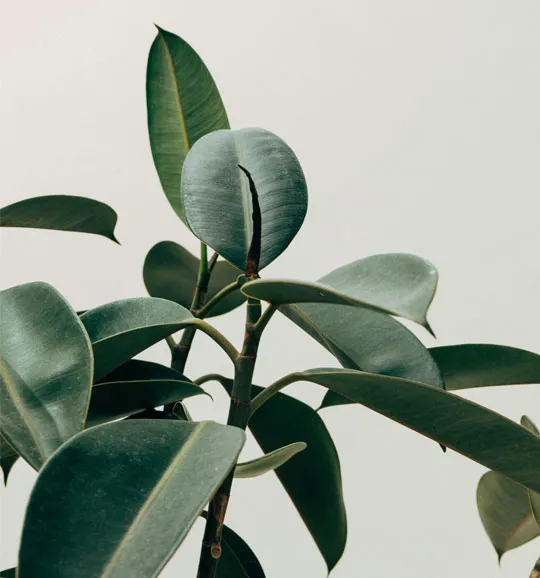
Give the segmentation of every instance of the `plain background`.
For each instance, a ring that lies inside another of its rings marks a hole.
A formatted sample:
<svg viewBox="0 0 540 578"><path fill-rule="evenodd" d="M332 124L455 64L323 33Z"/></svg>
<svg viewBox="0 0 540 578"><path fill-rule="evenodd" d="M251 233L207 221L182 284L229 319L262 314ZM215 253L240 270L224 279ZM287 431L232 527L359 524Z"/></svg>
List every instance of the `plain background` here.
<svg viewBox="0 0 540 578"><path fill-rule="evenodd" d="M89 196L109 203L119 214L118 234L122 247L96 236L26 230L2 231L2 287L39 279L56 285L78 310L120 298L145 295L141 272L145 254L155 242L170 238L196 252L197 244L168 206L153 166L146 132L145 75L147 53L155 34L153 22L186 38L202 56L216 78L234 128L260 126L278 133L295 149L307 176L311 203L305 225L288 252L267 269L264 275L314 279L344 263L373 253L414 252L431 260L440 269L440 286L429 317L441 344L491 342L540 351L539 302L540 83L538 78L540 7L538 0L368 1L128 1L127 0L3 2L1 28L1 189L4 204L35 195L60 193ZM341 455L349 523L348 548L332 576L352 578L358 576L526 578L539 553L539 540L506 555L500 568L476 512L475 489L484 468L450 451L444 456L436 444L360 406L324 410L324 417ZM227 523L248 539L270 577L324 577L324 562L273 474L236 484ZM263 386L291 370L335 364L331 357L280 315L275 317L264 340L255 380ZM2 568L14 564L24 505L36 475L24 463L17 463L3 496ZM539 386L485 388L463 394L516 420L525 412L540 423ZM231 374L227 359L203 336L199 336L187 372L194 377L212 370ZM194 578L202 525L198 524L162 576ZM194 416L223 419L227 403L217 386L210 386L217 403L193 401ZM244 314L240 311L216 324L239 344ZM314 386L299 385L289 391L316 406L324 392ZM162 343L144 356L165 363L169 357ZM423 331L414 329L429 346L435 342ZM250 442L244 455L257 456L257 448Z"/></svg>

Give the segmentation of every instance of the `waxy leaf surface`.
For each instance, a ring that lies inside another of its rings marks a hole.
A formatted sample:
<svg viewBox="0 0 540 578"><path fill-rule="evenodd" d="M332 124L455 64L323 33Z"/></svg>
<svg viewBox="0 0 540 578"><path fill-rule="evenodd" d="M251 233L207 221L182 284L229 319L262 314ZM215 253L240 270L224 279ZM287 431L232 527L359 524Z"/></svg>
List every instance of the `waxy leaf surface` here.
<svg viewBox="0 0 540 578"><path fill-rule="evenodd" d="M245 478L256 477L277 469L300 452L306 449L307 445L303 442L296 442L280 448L279 448L260 457L247 462L239 463L236 467L234 473L234 477L239 478Z"/></svg>

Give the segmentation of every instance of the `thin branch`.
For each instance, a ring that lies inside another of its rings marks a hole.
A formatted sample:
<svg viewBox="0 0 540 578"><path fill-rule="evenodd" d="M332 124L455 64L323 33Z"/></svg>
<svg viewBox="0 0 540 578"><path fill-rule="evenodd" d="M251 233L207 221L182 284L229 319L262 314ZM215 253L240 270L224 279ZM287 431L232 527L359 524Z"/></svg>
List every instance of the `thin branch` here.
<svg viewBox="0 0 540 578"><path fill-rule="evenodd" d="M255 412L276 393L288 385L298 381L302 381L304 376L302 372L295 372L281 378L264 389L251 400L251 415Z"/></svg>
<svg viewBox="0 0 540 578"><path fill-rule="evenodd" d="M197 311L194 312L198 318L204 319L218 304L221 300L231 293L239 289L243 285L245 281L245 277L241 275L232 283L226 286L222 289L213 297Z"/></svg>

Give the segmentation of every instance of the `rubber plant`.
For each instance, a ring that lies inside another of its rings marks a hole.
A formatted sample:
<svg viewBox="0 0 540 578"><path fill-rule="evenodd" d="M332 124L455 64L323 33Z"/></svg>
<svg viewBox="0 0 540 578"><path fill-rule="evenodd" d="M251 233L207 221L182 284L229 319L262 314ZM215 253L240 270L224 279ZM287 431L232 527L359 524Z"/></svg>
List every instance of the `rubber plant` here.
<svg viewBox="0 0 540 578"><path fill-rule="evenodd" d="M359 403L490 469L478 486L478 504L482 522L499 555L540 535L540 436L528 417L519 424L460 396L459 389L540 382L540 355L503 345L471 344L427 348L398 319L410 320L432 332L426 316L439 279L434 266L423 258L400 253L370 256L343 266L314 282L262 278L263 269L285 251L299 230L306 214L308 199L304 173L292 149L274 133L258 128L232 130L214 79L196 52L180 37L159 28L148 57L146 92L148 125L152 155L164 193L178 217L200 241L199 259L171 240L158 243L147 254L142 272L150 297L135 296L77 314L54 287L40 281L9 288L1 292L1 463L5 479L18 456L40 471L27 508L17 567L1 574L23 578L146 578L157 576L200 516L206 519L198 577L263 578L265 573L249 545L224 523L234 478L258 476L273 470L294 504L331 572L343 554L348 532L338 453L320 415L323 407ZM1 209L1 225L90 233L115 240L116 212L99 201L57 194L24 200ZM262 334L276 311L285 316L335 357L337 366L300 370L262 387L251 383ZM208 373L192 381L183 372L197 330L205 333L231 358L231 376ZM203 384L217 380L231 397L227 424L192 421L183 401L204 393ZM246 309L244 342L237 348L207 320L242 306ZM328 389L318 411L282 391L298 380ZM163 339L171 348L171 367L133 358ZM237 463L248 428L263 450L259 459ZM172 336L182 330L179 341Z"/></svg>

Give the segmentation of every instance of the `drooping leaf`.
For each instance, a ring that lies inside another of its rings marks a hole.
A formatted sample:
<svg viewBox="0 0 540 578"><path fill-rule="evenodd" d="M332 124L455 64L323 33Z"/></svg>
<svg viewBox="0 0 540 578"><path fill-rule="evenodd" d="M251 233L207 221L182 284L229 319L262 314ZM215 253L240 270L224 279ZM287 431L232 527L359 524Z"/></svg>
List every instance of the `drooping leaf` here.
<svg viewBox="0 0 540 578"><path fill-rule="evenodd" d="M477 504L480 517L485 530L493 545L500 560L504 553L525 543L540 535L540 528L533 517L529 501L528 490L519 484L496 472L488 472L480 479L477 490Z"/></svg>
<svg viewBox="0 0 540 578"><path fill-rule="evenodd" d="M236 467L234 473L234 478L245 478L256 477L277 469L300 452L306 449L307 445L303 442L296 442L280 448L279 448L260 457L243 463L239 463Z"/></svg>
<svg viewBox="0 0 540 578"><path fill-rule="evenodd" d="M257 189L262 221L261 249L259 269L264 268L286 249L302 225L307 209L307 189L302 170L296 157L287 144L271 132L256 128L234 131L217 131L200 139L192 149L185 161L182 174L182 203L187 223L194 234L235 266L244 271L253 235L252 199L248 180L238 165L244 167L251 175Z"/></svg>
<svg viewBox="0 0 540 578"><path fill-rule="evenodd" d="M0 293L0 355L0 383L1 433L17 453L24 457L37 470L61 444L83 429L90 396L92 380L92 351L88 337L77 315L65 300L52 286L39 282L33 282L11 288Z"/></svg>
<svg viewBox="0 0 540 578"><path fill-rule="evenodd" d="M168 404L193 396L205 394L204 390L173 369L154 363L138 360L130 360L119 368L108 375L99 383L93 386L87 422L87 426L103 423L131 415L146 409Z"/></svg>
<svg viewBox="0 0 540 578"><path fill-rule="evenodd" d="M285 394L277 393L252 416L249 423L249 428L264 452L268 453L302 438L307 444L307 448L275 471L315 541L330 571L337 564L343 553L347 537L347 522L342 490L341 472L339 458L331 437L323 421L312 408L300 401ZM254 386L254 393L261 392L262 388Z"/></svg>
<svg viewBox="0 0 540 578"><path fill-rule="evenodd" d="M538 526L540 527L540 493L534 492L529 489L529 498L531 511L534 518ZM538 428L534 422L527 416L523 415L520 421L522 426L526 428L532 433L536 436L540 436L540 432Z"/></svg>
<svg viewBox="0 0 540 578"><path fill-rule="evenodd" d="M358 306L409 319L429 329L426 314L435 293L438 278L437 271L431 263L414 255L404 254L383 254L361 259L333 271L314 283L283 280L258 280L244 285L241 291L248 296L271 302L277 305L296 303L321 303Z"/></svg>
<svg viewBox="0 0 540 578"><path fill-rule="evenodd" d="M19 556L19 578L96 578L149 578L157 575L182 541L205 505L234 465L246 437L240 429L209 422L196 423L173 420L126 420L92 428L70 440L44 467L31 494L24 525Z"/></svg>
<svg viewBox="0 0 540 578"><path fill-rule="evenodd" d="M344 369L322 368L295 373L297 380L317 383L396 421L485 466L504 475L536 492L540 492L540 439L525 428L501 415L479 405L436 387L398 378Z"/></svg>
<svg viewBox="0 0 540 578"><path fill-rule="evenodd" d="M214 130L230 128L226 112L216 85L209 71L199 56L188 43L181 38L158 27L158 32L150 50L148 60L146 86L148 126L153 159L164 191L171 205L179 217L185 222L180 193L180 187L182 167L188 152L198 139Z"/></svg>
<svg viewBox="0 0 540 578"><path fill-rule="evenodd" d="M235 532L228 526L224 524L221 540L222 552L216 573L216 578L265 578L264 572L260 563L248 544ZM207 518L207 512L202 512L202 517Z"/></svg>
<svg viewBox="0 0 540 578"><path fill-rule="evenodd" d="M117 220L117 215L115 211L104 203L84 197L64 195L50 195L26 199L0 209L0 227L18 227L89 233L99 235L118 243L114 233Z"/></svg>
<svg viewBox="0 0 540 578"><path fill-rule="evenodd" d="M464 344L450 346L436 347L429 350L439 367L444 379L447 390L455 390L488 386L540 383L540 355L524 350L505 346L486 344Z"/></svg>
<svg viewBox="0 0 540 578"><path fill-rule="evenodd" d="M12 468L17 460L19 456L0 434L0 467L2 470L4 480L4 484L7 485L9 474Z"/></svg>
<svg viewBox="0 0 540 578"><path fill-rule="evenodd" d="M79 317L90 337L94 354L94 367L95 381L99 380L125 362L152 345L186 326L193 318L190 312L182 306L167 300L149 297L150 298L136 298L119 300L87 311Z"/></svg>
<svg viewBox="0 0 540 578"><path fill-rule="evenodd" d="M154 297L164 298L177 303L189 309L191 305L194 291L197 282L199 267L199 260L185 249L172 241L165 241L155 244L146 256L143 271L144 281L149 294ZM226 286L234 282L242 272L225 261L219 261L214 267L210 280L207 296L207 301ZM226 313L241 305L247 298L239 291L235 291L224 298L209 313L208 318Z"/></svg>
<svg viewBox="0 0 540 578"><path fill-rule="evenodd" d="M444 384L438 368L428 351L415 335L400 323L387 315L365 309L339 305L305 304L281 306L279 310L334 355L341 364L346 368L403 378L444 388ZM325 396L321 407L345 404L352 402L330 390Z"/></svg>

